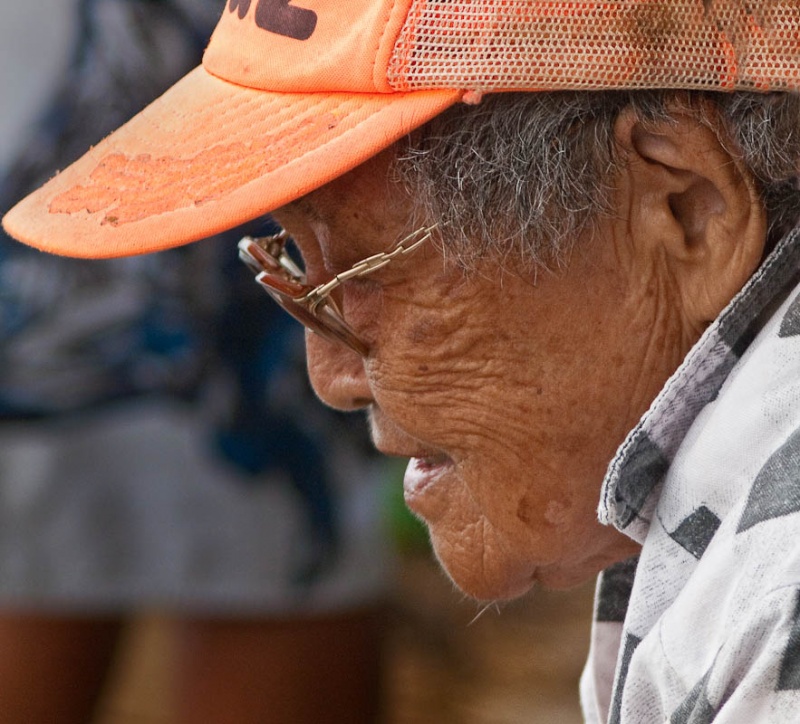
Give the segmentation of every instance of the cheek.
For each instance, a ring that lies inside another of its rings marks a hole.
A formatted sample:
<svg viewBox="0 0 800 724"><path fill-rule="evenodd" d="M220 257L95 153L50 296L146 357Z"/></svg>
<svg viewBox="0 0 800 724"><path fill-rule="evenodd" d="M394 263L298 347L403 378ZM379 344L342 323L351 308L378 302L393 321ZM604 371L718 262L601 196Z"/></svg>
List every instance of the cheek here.
<svg viewBox="0 0 800 724"><path fill-rule="evenodd" d="M380 357L366 363L366 368L374 400L384 413L396 424L410 435L428 445L445 452L457 462L461 462L478 443L482 448L491 445L486 435L491 435L496 445L504 441L494 434L503 412L492 404L492 390L496 388L496 380L491 375L462 372L460 362L438 364L434 356L409 353L382 364Z"/></svg>
<svg viewBox="0 0 800 724"><path fill-rule="evenodd" d="M435 436L437 444L450 446L456 452L483 427L494 428L498 419L505 415L500 408L508 406L501 396L510 381L507 374L509 366L519 369L519 364L498 356L497 349L509 350L498 338L496 326L486 323L465 304L436 305L399 308L395 311L386 300L380 324L380 334L374 347L375 354L366 363L376 402L402 425L413 425L417 436Z"/></svg>
<svg viewBox="0 0 800 724"><path fill-rule="evenodd" d="M578 495L566 485L561 471L554 470L537 459L530 448L504 451L492 454L495 444L490 447L477 447L460 467L461 478L476 506L511 549L528 551L540 564L555 560L561 555L564 543L594 517L592 503L586 505L583 496Z"/></svg>

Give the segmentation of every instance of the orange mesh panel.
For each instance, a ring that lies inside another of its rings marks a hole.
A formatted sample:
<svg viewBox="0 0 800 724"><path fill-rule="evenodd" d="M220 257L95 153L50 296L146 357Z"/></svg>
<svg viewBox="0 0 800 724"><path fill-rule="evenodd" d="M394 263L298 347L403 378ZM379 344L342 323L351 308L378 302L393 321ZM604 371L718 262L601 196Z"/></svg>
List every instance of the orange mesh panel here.
<svg viewBox="0 0 800 724"><path fill-rule="evenodd" d="M784 0L676 0L623 0L600 2L493 0L415 0L396 44L389 68L389 84L402 91L424 88L461 88L485 91L620 88L666 88L790 90L800 88L800 2Z"/></svg>

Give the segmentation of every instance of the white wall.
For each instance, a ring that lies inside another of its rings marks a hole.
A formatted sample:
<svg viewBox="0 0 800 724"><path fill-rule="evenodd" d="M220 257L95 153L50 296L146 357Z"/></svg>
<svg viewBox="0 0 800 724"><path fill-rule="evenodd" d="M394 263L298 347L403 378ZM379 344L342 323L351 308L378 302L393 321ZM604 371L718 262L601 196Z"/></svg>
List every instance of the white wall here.
<svg viewBox="0 0 800 724"><path fill-rule="evenodd" d="M4 165L22 141L25 128L45 102L68 57L75 28L77 0L0 0L0 168Z"/></svg>

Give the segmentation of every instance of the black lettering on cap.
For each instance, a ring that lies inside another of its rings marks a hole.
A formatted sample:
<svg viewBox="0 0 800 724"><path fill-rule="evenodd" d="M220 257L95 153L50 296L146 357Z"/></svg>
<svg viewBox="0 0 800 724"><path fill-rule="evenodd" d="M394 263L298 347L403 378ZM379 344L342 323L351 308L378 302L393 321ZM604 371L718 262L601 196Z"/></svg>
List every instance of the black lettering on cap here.
<svg viewBox="0 0 800 724"><path fill-rule="evenodd" d="M228 7L230 12L235 12L238 8L238 14L240 19L244 18L249 10L251 2L251 0L229 0L229 5Z"/></svg>
<svg viewBox="0 0 800 724"><path fill-rule="evenodd" d="M256 24L267 31L298 40L306 40L313 34L317 23L317 14L311 10L290 5L292 0L259 0L255 15ZM231 0L231 3L245 3L249 6L251 0Z"/></svg>

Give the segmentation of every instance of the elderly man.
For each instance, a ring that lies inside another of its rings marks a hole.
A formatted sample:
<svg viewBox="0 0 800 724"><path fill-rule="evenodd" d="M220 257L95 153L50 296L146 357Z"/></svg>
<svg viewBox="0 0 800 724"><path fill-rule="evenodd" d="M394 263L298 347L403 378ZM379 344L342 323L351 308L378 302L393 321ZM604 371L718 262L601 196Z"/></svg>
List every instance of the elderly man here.
<svg viewBox="0 0 800 724"><path fill-rule="evenodd" d="M427 522L438 557L458 586L479 599L513 598L537 583L567 587L600 571L592 649L581 687L586 719L593 722L790 722L800 709L800 303L793 288L800 277L800 189L800 3L785 1L696 0L585 2L518 0L354 0L344 3L229 0L203 64L145 112L12 211L3 222L12 234L42 249L79 256L120 256L179 245L271 210L288 233L242 243L242 253L267 291L308 326L308 371L320 397L335 408L368 410L377 448L411 458L404 485L409 506ZM285 250L289 232L306 264L302 273Z"/></svg>

